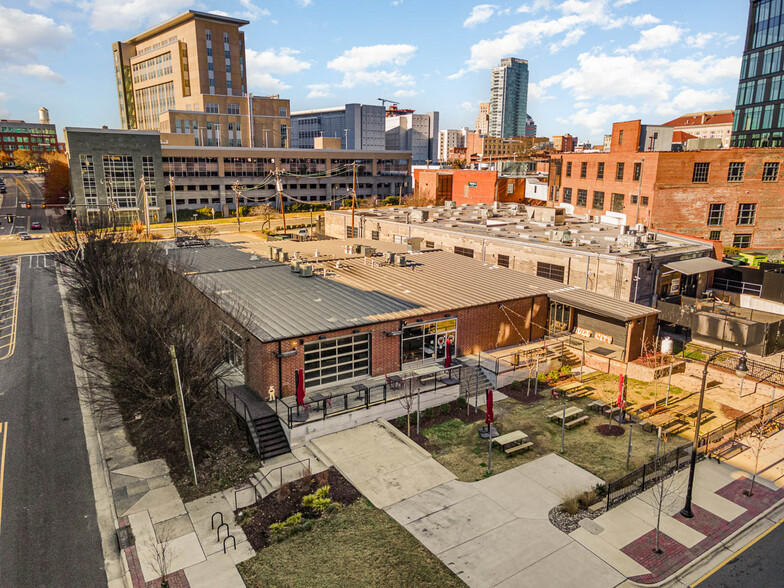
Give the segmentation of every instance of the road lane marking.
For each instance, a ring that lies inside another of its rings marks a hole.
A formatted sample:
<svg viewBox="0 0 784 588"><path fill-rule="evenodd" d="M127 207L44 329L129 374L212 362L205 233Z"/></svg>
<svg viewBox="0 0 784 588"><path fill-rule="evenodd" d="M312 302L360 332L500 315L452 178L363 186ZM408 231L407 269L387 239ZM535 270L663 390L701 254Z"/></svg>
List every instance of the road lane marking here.
<svg viewBox="0 0 784 588"><path fill-rule="evenodd" d="M7 336L9 341L0 343L0 360L6 359L12 356L15 349L19 299L19 288L21 269L21 261L18 257L15 261L15 278L17 287L9 293L7 293L0 298L0 321L4 322L10 319L10 325L4 325L2 328L10 327L10 332ZM8 270L10 264L6 264L3 269ZM2 339L7 338L4 335Z"/></svg>
<svg viewBox="0 0 784 588"><path fill-rule="evenodd" d="M0 432L2 432L2 448L0 451L0 528L1 530L2 516L3 488L5 461L6 446L8 427L8 423L3 421L0 425Z"/></svg>

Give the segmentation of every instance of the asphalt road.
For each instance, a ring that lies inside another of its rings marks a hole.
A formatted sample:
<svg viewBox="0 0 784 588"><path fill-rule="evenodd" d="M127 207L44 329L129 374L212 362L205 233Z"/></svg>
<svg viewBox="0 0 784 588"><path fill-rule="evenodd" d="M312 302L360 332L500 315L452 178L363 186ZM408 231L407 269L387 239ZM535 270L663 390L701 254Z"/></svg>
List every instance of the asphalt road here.
<svg viewBox="0 0 784 588"><path fill-rule="evenodd" d="M707 578L698 584L699 588L777 588L784 585L784 571L782 567L781 555L784 550L784 524L780 524L761 539L734 558L730 560Z"/></svg>
<svg viewBox="0 0 784 588"><path fill-rule="evenodd" d="M12 173L0 173L6 185L7 194L1 194L2 200L0 207L0 236L14 235L23 231L33 234L47 232L45 209L41 208L44 201L42 190L37 181L37 177L30 174ZM30 226L33 221L39 221L43 228L39 230L31 230ZM14 216L13 222L9 223L7 219L8 214ZM31 208L26 208L29 202Z"/></svg>
<svg viewBox="0 0 784 588"><path fill-rule="evenodd" d="M44 255L25 255L18 258L21 263L18 305L16 315L16 340L12 355L0 361L0 460L0 588L106 586L106 580L87 452L60 297L51 261L45 264ZM3 291L4 301L8 303L8 293ZM10 270L0 267L7 277Z"/></svg>

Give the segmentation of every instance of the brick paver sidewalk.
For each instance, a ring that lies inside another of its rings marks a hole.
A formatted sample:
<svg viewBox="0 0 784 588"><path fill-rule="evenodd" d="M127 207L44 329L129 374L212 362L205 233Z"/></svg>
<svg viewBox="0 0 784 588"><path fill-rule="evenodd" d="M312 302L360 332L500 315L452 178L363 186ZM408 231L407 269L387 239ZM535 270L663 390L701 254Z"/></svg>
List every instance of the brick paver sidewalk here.
<svg viewBox="0 0 784 588"><path fill-rule="evenodd" d="M689 548L661 532L660 537L661 554L654 551L655 528L622 548L622 552L650 571L649 574L632 577L629 579L642 584L652 584L663 580L716 545L773 505L784 499L784 489L773 490L760 484L755 485L753 496L746 496L743 492L749 488L749 480L744 478L736 480L717 490L715 494L732 502L746 509L744 513L731 520L727 521L703 508L693 505L694 517L690 519L682 517L679 513L671 517L706 536L704 540Z"/></svg>

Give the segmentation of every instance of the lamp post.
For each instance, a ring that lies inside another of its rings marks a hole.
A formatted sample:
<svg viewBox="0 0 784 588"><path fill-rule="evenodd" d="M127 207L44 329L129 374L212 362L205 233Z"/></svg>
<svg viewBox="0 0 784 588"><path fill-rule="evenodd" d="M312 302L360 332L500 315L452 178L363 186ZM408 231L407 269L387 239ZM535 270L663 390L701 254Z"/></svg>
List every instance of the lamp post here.
<svg viewBox="0 0 784 588"><path fill-rule="evenodd" d="M700 424L709 365L715 359L720 355L725 354L732 354L738 356L738 362L735 369L735 374L743 380L748 373L748 369L746 361L746 351L739 352L723 350L715 353L706 360L703 372L701 388L695 426L694 436L692 450L690 458L690 465L685 505L679 513L686 518L692 518L694 515L692 511L692 496L694 476L695 471L699 439Z"/></svg>

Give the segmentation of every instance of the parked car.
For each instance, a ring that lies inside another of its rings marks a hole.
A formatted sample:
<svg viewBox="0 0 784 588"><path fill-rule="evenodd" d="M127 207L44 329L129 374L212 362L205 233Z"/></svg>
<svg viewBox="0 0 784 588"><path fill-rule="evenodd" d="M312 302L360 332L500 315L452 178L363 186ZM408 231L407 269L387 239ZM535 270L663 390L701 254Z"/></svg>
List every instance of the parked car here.
<svg viewBox="0 0 784 588"><path fill-rule="evenodd" d="M33 230L38 230L42 229L42 226L40 222L38 221L32 221L30 227Z"/></svg>
<svg viewBox="0 0 784 588"><path fill-rule="evenodd" d="M30 234L26 232L20 232L18 233L20 240L31 240L32 238Z"/></svg>
<svg viewBox="0 0 784 588"><path fill-rule="evenodd" d="M178 247L200 247L208 245L207 241L196 236L192 235L186 235L182 236L177 236L175 239L175 245Z"/></svg>

